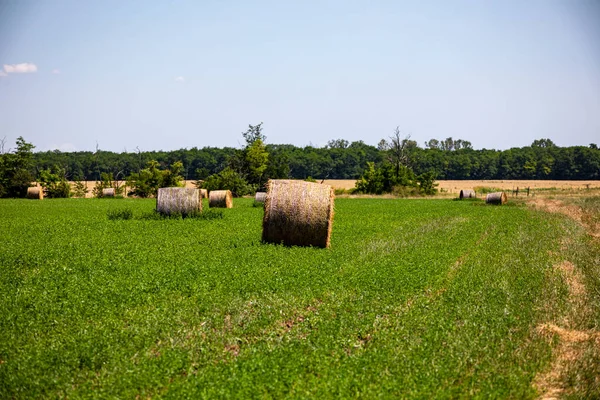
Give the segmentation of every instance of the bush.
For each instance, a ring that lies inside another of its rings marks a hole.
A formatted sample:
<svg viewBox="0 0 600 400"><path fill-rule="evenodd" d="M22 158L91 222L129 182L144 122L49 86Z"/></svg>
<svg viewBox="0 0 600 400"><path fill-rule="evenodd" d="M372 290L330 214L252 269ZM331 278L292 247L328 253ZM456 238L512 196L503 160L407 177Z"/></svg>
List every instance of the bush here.
<svg viewBox="0 0 600 400"><path fill-rule="evenodd" d="M133 211L128 208L124 208L126 209L110 210L107 212L107 216L109 220L128 220L133 218Z"/></svg>
<svg viewBox="0 0 600 400"><path fill-rule="evenodd" d="M189 218L194 219L208 220L217 219L223 219L223 214L222 210L214 210L210 209L202 212L197 211L190 213L175 213L168 215L159 213L155 210L143 214L138 218L141 220L153 220L176 219L185 219Z"/></svg>
<svg viewBox="0 0 600 400"><path fill-rule="evenodd" d="M238 173L229 167L227 167L217 174L214 174L208 177L200 186L210 191L217 190L230 190L234 197L239 197L256 192L256 187L247 183L247 181Z"/></svg>

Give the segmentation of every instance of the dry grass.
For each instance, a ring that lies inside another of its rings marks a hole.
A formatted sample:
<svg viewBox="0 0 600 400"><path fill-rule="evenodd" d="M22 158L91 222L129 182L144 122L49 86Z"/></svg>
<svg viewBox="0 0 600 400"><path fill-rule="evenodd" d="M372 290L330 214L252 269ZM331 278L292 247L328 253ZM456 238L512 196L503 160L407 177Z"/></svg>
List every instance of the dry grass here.
<svg viewBox="0 0 600 400"><path fill-rule="evenodd" d="M209 207L214 208L233 208L232 192L229 190L216 190L209 193Z"/></svg>
<svg viewBox="0 0 600 400"><path fill-rule="evenodd" d="M265 242L287 245L325 247L329 247L333 220L334 192L330 185L290 180L271 180L268 184L268 189L265 204L265 212L263 220L263 232L262 237Z"/></svg>
<svg viewBox="0 0 600 400"><path fill-rule="evenodd" d="M202 204L199 189L185 188L171 187L169 188L162 188L158 189L156 210L160 213L166 215L179 214L186 215L202 211Z"/></svg>
<svg viewBox="0 0 600 400"><path fill-rule="evenodd" d="M29 200L30 199L42 200L44 196L42 188L37 186L35 187L28 187L26 196Z"/></svg>

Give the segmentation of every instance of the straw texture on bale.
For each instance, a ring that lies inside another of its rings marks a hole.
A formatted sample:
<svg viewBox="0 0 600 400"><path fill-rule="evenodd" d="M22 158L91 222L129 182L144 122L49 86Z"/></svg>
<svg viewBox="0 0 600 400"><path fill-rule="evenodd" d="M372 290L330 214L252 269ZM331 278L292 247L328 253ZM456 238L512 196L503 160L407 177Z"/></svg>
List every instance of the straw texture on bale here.
<svg viewBox="0 0 600 400"><path fill-rule="evenodd" d="M200 191L200 197L201 199L208 198L208 190L206 189L199 189Z"/></svg>
<svg viewBox="0 0 600 400"><path fill-rule="evenodd" d="M113 188L105 188L103 189L102 190L102 197L114 197L115 195L115 189Z"/></svg>
<svg viewBox="0 0 600 400"><path fill-rule="evenodd" d="M266 199L267 193L265 192L256 192L255 197L255 201L257 202L264 203Z"/></svg>
<svg viewBox="0 0 600 400"><path fill-rule="evenodd" d="M43 191L41 187L28 187L26 197L29 199L37 199L42 200L44 196Z"/></svg>
<svg viewBox="0 0 600 400"><path fill-rule="evenodd" d="M476 195L474 190L461 190L460 193L460 199L469 198L475 198L476 196Z"/></svg>
<svg viewBox="0 0 600 400"><path fill-rule="evenodd" d="M486 199L486 203L489 204L496 204L501 205L506 203L507 201L507 197L505 193L506 192L493 192L495 193L491 193L487 194Z"/></svg>
<svg viewBox="0 0 600 400"><path fill-rule="evenodd" d="M209 193L209 207L214 208L233 208L232 193L230 190L216 190Z"/></svg>
<svg viewBox="0 0 600 400"><path fill-rule="evenodd" d="M198 189L190 188L168 187L170 188L159 188L157 195L157 203L156 210L160 213L166 215L179 214L186 215L202 211L202 204L200 196L200 192Z"/></svg>
<svg viewBox="0 0 600 400"><path fill-rule="evenodd" d="M332 228L334 212L334 191L331 186L322 184L290 180L270 180L267 185L267 196L266 196L262 238L264 242L301 246L312 246L326 248L330 246L330 239Z"/></svg>

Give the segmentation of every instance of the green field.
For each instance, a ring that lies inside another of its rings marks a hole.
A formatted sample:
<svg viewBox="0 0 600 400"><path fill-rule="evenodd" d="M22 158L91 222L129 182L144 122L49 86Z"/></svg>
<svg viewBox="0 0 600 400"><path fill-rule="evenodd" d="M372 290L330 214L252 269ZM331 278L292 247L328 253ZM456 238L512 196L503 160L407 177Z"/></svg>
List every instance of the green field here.
<svg viewBox="0 0 600 400"><path fill-rule="evenodd" d="M568 218L535 211L523 206L486 207L482 203L445 200L337 199L331 249L286 247L261 243L262 210L249 199L234 199L234 209L223 210L221 219L142 219L155 207L155 200L66 199L37 201L9 200L0 201L0 398L140 398L367 397L441 397L530 398L538 395L533 384L536 375L550 367L556 343L535 330L543 322L558 320L568 311L568 287L554 266L567 255L559 250L566 235L583 246L584 231ZM131 208L132 220L108 220L107 213Z"/></svg>

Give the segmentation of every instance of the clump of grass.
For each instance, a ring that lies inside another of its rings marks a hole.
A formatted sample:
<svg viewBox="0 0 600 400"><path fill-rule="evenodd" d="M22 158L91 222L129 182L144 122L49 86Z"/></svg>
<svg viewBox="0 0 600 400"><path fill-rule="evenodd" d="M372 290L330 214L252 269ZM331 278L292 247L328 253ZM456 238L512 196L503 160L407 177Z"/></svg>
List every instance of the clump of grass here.
<svg viewBox="0 0 600 400"><path fill-rule="evenodd" d="M107 215L108 219L111 220L128 220L133 218L133 210L129 208L122 208L124 209L108 210Z"/></svg>
<svg viewBox="0 0 600 400"><path fill-rule="evenodd" d="M152 220L175 219L199 219L203 220L222 219L223 217L223 212L220 210L214 210L210 209L203 212L198 211L187 213L172 213L168 215L160 213L155 210L142 214L138 219L145 220Z"/></svg>
<svg viewBox="0 0 600 400"><path fill-rule="evenodd" d="M252 207L259 208L263 208L264 206L264 202L261 202L254 200L252 204Z"/></svg>
<svg viewBox="0 0 600 400"><path fill-rule="evenodd" d="M341 188L336 188L338 189L334 189L334 194L337 195L341 195L349 193L345 190L347 189Z"/></svg>
<svg viewBox="0 0 600 400"><path fill-rule="evenodd" d="M496 192L500 192L504 191L503 189L499 188L487 187L481 186L477 186L473 188L474 191L479 194L486 194Z"/></svg>

